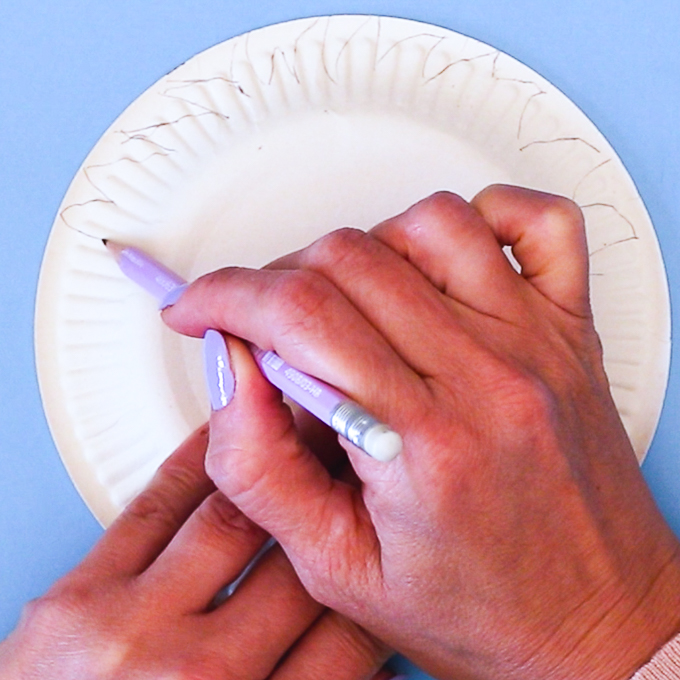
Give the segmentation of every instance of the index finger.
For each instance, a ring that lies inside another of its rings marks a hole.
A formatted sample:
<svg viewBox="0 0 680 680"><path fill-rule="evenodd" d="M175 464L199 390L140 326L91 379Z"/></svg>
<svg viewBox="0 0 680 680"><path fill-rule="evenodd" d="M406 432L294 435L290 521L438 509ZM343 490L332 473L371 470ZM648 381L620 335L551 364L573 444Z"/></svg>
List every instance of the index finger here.
<svg viewBox="0 0 680 680"><path fill-rule="evenodd" d="M188 518L207 496L215 490L214 485L205 472L204 462L208 441L208 426L205 425L190 435L160 467L147 487L122 512L78 568L83 571L94 571L99 577L105 574L119 577L137 575L146 569L158 556Z"/></svg>
<svg viewBox="0 0 680 680"><path fill-rule="evenodd" d="M272 349L295 368L330 384L361 405L383 422L392 425L391 418L395 412L393 394L415 391L425 398L420 376L408 365L376 326L325 275L309 270L252 270L228 268L203 276L191 284L177 303L163 312L164 321L176 331L201 338L207 329L216 329L249 341L266 350Z"/></svg>

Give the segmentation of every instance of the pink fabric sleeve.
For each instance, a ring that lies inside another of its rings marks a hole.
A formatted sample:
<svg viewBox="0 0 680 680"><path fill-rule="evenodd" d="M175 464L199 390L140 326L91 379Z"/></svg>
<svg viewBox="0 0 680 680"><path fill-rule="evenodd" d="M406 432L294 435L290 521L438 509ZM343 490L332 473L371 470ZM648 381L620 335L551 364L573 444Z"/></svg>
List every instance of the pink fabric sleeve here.
<svg viewBox="0 0 680 680"><path fill-rule="evenodd" d="M631 680L680 680L680 634L669 642L656 653L649 662L642 667L632 676Z"/></svg>

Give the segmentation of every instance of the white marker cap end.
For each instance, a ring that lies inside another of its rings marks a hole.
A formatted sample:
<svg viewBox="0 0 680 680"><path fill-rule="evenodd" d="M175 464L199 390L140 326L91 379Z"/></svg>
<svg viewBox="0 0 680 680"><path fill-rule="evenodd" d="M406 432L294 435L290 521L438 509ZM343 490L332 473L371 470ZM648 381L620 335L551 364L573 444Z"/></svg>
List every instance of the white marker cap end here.
<svg viewBox="0 0 680 680"><path fill-rule="evenodd" d="M364 435L363 448L372 458L382 462L388 462L392 460L402 451L403 443L401 436L384 425L378 424L373 427Z"/></svg>

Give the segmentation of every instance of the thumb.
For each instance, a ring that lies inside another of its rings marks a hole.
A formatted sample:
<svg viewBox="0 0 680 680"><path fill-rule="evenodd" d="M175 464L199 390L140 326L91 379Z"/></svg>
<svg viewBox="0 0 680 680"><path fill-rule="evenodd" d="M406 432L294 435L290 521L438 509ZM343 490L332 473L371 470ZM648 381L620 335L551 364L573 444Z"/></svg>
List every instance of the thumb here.
<svg viewBox="0 0 680 680"><path fill-rule="evenodd" d="M348 581L351 572L356 579L357 564L368 570L379 567L379 550L375 532L359 491L351 486L333 478L321 462L304 443L298 433L292 413L277 390L265 379L246 345L239 340L209 330L205 344L206 375L211 396L220 372L231 368L235 390L221 401L210 398L214 408L210 423L210 437L206 460L206 470L218 488L248 517L267 531L281 544L302 580L316 599L332 606L338 593L351 594L356 584ZM222 384L229 384L229 380L222 377Z"/></svg>

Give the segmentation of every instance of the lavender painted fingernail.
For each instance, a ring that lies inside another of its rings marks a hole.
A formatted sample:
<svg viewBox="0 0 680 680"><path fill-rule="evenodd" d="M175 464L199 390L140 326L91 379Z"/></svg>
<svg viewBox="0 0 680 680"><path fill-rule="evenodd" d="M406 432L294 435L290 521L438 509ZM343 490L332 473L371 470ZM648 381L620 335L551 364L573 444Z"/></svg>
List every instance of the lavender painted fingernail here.
<svg viewBox="0 0 680 680"><path fill-rule="evenodd" d="M207 330L204 336L204 367L206 380L211 406L214 412L220 410L227 406L233 397L235 386L235 380L230 365L229 355L224 338L217 330Z"/></svg>
<svg viewBox="0 0 680 680"><path fill-rule="evenodd" d="M159 304L159 310L163 310L177 303L189 285L188 283L180 283L177 287L170 290L163 298Z"/></svg>

